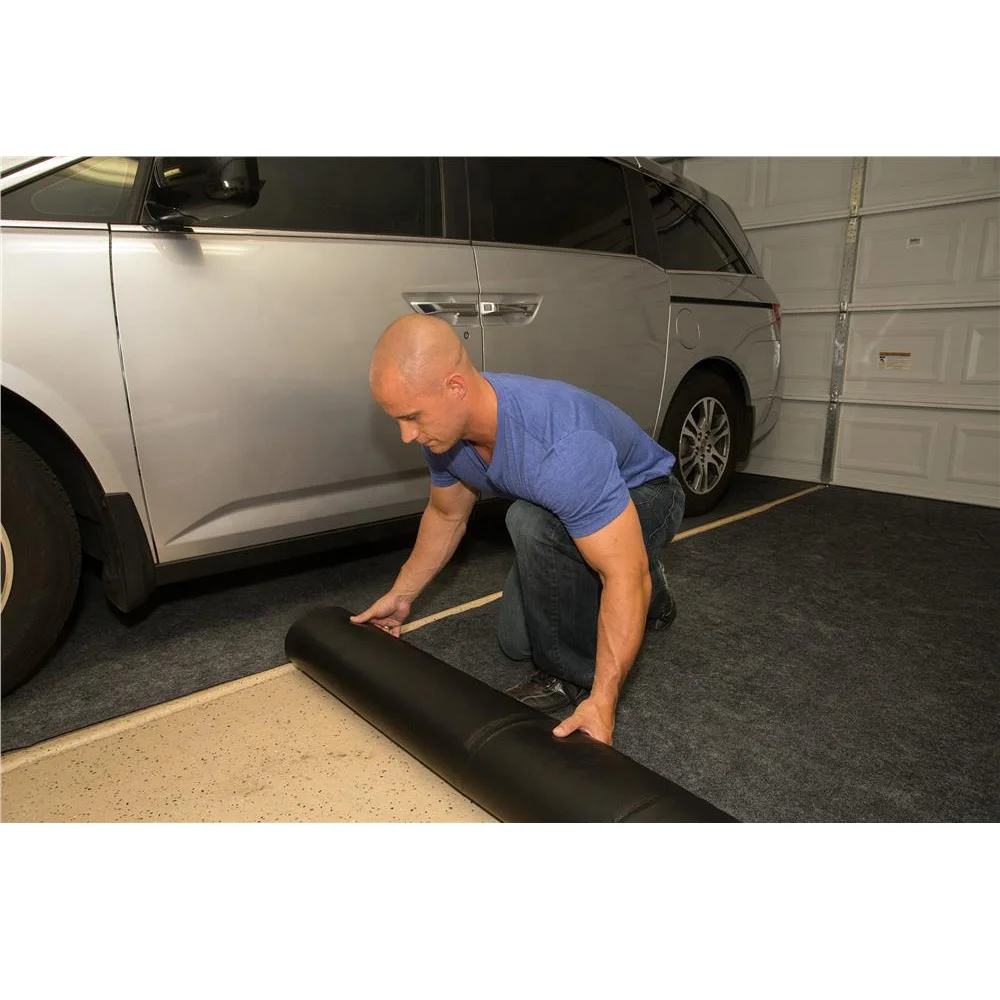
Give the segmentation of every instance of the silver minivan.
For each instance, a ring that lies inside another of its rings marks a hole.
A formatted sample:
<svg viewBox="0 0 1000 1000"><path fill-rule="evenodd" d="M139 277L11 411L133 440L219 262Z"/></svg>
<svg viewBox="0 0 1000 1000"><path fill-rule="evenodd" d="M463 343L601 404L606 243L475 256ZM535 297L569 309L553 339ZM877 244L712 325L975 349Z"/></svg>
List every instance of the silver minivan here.
<svg viewBox="0 0 1000 1000"><path fill-rule="evenodd" d="M311 551L408 525L427 501L428 478L420 450L406 447L368 394L367 371L373 343L392 319L409 311L439 316L456 327L477 367L565 380L616 403L677 456L691 514L712 509L752 446L776 424L780 402L780 308L743 231L724 201L652 161L634 158L153 158L108 156L22 159L8 164L2 175L2 597L3 691L12 690L38 668L63 627L78 587L82 553L101 561L106 597L123 612L141 606L157 585Z"/></svg>

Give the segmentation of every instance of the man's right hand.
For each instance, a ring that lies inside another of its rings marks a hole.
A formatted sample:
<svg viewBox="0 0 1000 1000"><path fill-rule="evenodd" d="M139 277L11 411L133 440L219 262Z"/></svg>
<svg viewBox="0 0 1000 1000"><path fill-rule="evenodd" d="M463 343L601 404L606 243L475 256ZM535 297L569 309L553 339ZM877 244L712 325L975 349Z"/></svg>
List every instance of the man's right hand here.
<svg viewBox="0 0 1000 1000"><path fill-rule="evenodd" d="M406 596L394 592L390 592L378 600L366 610L350 618L350 622L358 624L370 623L390 633L396 637L400 636L401 627L409 615L412 601Z"/></svg>

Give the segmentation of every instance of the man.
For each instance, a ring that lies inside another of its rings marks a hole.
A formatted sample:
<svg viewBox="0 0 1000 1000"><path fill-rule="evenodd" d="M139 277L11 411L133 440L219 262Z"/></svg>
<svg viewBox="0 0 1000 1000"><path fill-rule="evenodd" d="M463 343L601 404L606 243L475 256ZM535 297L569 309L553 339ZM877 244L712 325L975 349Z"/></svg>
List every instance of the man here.
<svg viewBox="0 0 1000 1000"><path fill-rule="evenodd" d="M502 652L511 659L534 662L536 673L507 693L564 721L552 731L560 737L579 729L610 745L619 693L640 646L646 626L668 627L676 612L657 553L671 540L683 516L684 492L671 473L675 460L618 407L566 383L507 374L479 373L453 329L440 319L411 315L392 322L377 343L370 366L370 386L375 401L399 423L403 442L421 444L431 475L430 496L413 549L390 591L351 621L370 622L398 636L416 598L454 554L478 494L485 492L517 498L506 516L516 555L503 590L498 637Z"/></svg>

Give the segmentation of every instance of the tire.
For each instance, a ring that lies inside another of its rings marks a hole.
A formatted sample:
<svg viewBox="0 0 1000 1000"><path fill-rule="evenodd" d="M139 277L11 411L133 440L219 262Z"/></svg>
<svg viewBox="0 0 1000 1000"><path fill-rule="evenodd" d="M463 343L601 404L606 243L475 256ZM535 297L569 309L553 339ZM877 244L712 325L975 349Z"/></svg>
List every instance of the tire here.
<svg viewBox="0 0 1000 1000"><path fill-rule="evenodd" d="M2 595L2 695L8 694L31 677L38 670L60 634L74 602L78 590L81 568L81 542L75 513L60 482L39 456L14 433L3 427L0 460L2 467Z"/></svg>
<svg viewBox="0 0 1000 1000"><path fill-rule="evenodd" d="M685 495L685 515L692 516L707 513L717 505L728 489L737 466L736 445L741 439L739 421L744 408L738 390L724 377L713 371L694 372L680 386L672 402L660 435L660 443L677 457L675 472L682 485Z"/></svg>

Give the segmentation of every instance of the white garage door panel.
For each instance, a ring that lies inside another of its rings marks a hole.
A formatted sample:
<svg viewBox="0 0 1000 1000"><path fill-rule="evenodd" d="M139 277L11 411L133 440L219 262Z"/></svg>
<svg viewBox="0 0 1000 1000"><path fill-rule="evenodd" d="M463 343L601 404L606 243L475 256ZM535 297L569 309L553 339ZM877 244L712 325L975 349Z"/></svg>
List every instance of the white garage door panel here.
<svg viewBox="0 0 1000 1000"><path fill-rule="evenodd" d="M955 424L951 462L948 474L949 481L981 484L997 491L1000 480L1000 426L983 426L963 421Z"/></svg>
<svg viewBox="0 0 1000 1000"><path fill-rule="evenodd" d="M1000 506L1000 414L974 411L924 410L851 404L844 404L833 480L836 484L925 497Z"/></svg>
<svg viewBox="0 0 1000 1000"><path fill-rule="evenodd" d="M766 162L766 189L761 222L771 223L784 222L820 215L842 214L846 217L848 210L853 162L851 158L769 158Z"/></svg>
<svg viewBox="0 0 1000 1000"><path fill-rule="evenodd" d="M753 449L746 471L757 474L800 479L819 482L821 468L826 422L827 404L794 401L785 399L782 404L781 416L773 432Z"/></svg>
<svg viewBox="0 0 1000 1000"><path fill-rule="evenodd" d="M1000 221L996 216L986 220L983 242L977 274L977 280L996 283L1000 278L1000 237ZM1000 291L994 283L994 297L997 297Z"/></svg>
<svg viewBox="0 0 1000 1000"><path fill-rule="evenodd" d="M1000 407L1000 314L994 309L853 314L851 321L843 397L847 400L878 400L958 406L978 405Z"/></svg>
<svg viewBox="0 0 1000 1000"><path fill-rule="evenodd" d="M1000 159L994 157L976 158L942 158L869 158L863 204L866 209L980 195L1000 195Z"/></svg>
<svg viewBox="0 0 1000 1000"><path fill-rule="evenodd" d="M970 325L966 342L966 350L962 373L961 382L965 385L975 386L984 385L997 387L990 395L994 403L1000 403L1000 311L984 311L982 320L974 320Z"/></svg>
<svg viewBox="0 0 1000 1000"><path fill-rule="evenodd" d="M750 231L748 236L766 277L777 293L784 311L800 308L823 307L837 309L843 253L847 221L832 221L788 227Z"/></svg>
<svg viewBox="0 0 1000 1000"><path fill-rule="evenodd" d="M857 412L845 405L843 410L837 467L846 474L857 472L870 473L891 473L895 476L917 477L927 479L931 476L931 458L938 428L938 420L912 410L866 408Z"/></svg>
<svg viewBox="0 0 1000 1000"><path fill-rule="evenodd" d="M782 224L803 219L839 215L847 216L853 162L851 158L816 158L738 158L696 159L685 162L684 172L686 176L717 194L727 201L745 227L755 227Z"/></svg>
<svg viewBox="0 0 1000 1000"><path fill-rule="evenodd" d="M805 397L826 398L829 392L836 318L836 313L829 313L792 315L786 316L782 322L782 367L784 382L783 394L786 398Z"/></svg>
<svg viewBox="0 0 1000 1000"><path fill-rule="evenodd" d="M756 208L756 192L761 160L754 158L733 158L696 158L685 161L683 169L684 176L713 192L727 202L744 226Z"/></svg>
<svg viewBox="0 0 1000 1000"><path fill-rule="evenodd" d="M997 248L996 202L985 202L903 212L865 218L861 220L857 271L853 299L855 304L888 305L899 303L918 303L996 301L998 291L996 282Z"/></svg>

